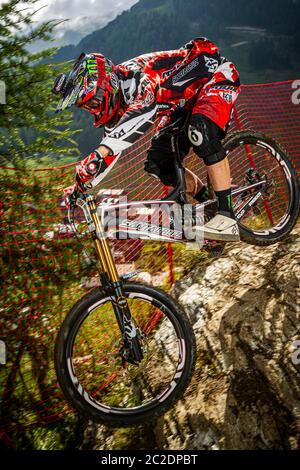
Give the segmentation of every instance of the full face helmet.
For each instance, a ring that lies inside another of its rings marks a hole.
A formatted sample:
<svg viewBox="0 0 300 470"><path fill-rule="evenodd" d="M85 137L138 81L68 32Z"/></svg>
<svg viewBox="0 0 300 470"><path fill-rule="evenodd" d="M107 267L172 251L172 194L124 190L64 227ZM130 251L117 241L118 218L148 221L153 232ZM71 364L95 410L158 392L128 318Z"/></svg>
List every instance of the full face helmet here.
<svg viewBox="0 0 300 470"><path fill-rule="evenodd" d="M120 100L119 79L116 72L116 66L108 59L101 54L96 53L86 54L82 53L75 62L71 71L67 74L62 74L57 77L53 88L53 92L61 95L62 97L55 111L60 112L74 105L80 108L84 108L94 115L95 123L96 127L103 125L113 120L117 115L120 105Z"/></svg>

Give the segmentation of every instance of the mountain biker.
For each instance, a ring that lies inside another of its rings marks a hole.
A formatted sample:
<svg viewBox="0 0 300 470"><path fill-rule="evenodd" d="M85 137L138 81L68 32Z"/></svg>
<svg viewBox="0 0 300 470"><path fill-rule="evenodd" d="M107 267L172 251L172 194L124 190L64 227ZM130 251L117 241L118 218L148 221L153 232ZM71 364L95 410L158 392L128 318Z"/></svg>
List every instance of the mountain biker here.
<svg viewBox="0 0 300 470"><path fill-rule="evenodd" d="M94 115L95 127L104 126L104 136L98 148L83 160L76 170L76 184L81 191L98 184L112 168L123 151L127 149L134 143L155 123L157 127L145 163L145 171L159 178L165 185L176 186L176 180L170 134L163 132L181 115L189 115L187 135L180 138L179 147L182 158L187 154L192 146L195 153L204 160L217 200L218 213L203 227L205 239L214 239L216 233L224 234L224 239L236 241L240 237L232 206L230 170L228 160L222 142L227 130L231 116L232 109L240 91L239 75L233 64L220 55L218 47L207 38L196 38L178 50L155 52L139 56L116 66L101 54L97 53L81 54L68 74L59 76L52 91L62 95L56 111L61 111L73 105L87 110ZM208 189L193 172L185 169L186 191L199 202L209 199ZM74 190L74 186L65 189L65 195L70 194Z"/></svg>

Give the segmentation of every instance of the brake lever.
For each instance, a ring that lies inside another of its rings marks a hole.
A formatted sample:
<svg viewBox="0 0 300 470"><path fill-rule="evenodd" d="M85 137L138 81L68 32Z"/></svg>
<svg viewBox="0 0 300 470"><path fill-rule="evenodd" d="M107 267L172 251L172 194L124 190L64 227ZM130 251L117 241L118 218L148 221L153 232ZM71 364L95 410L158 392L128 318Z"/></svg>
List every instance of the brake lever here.
<svg viewBox="0 0 300 470"><path fill-rule="evenodd" d="M75 187L73 192L68 196L68 218L71 225L74 225L75 219L74 215L74 211L77 201L79 194L78 188L76 187Z"/></svg>

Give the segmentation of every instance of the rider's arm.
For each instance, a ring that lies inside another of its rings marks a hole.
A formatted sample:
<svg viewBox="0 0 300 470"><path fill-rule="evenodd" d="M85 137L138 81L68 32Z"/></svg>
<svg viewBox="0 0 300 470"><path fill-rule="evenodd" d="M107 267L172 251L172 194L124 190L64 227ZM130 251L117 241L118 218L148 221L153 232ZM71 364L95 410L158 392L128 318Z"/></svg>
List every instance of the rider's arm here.
<svg viewBox="0 0 300 470"><path fill-rule="evenodd" d="M109 132L107 132L100 145L104 146L111 150L111 154L114 155L128 149L133 144L153 125L156 117L157 106L155 102L148 106L138 105L134 102L132 106L129 107L127 111L122 117L116 126Z"/></svg>
<svg viewBox="0 0 300 470"><path fill-rule="evenodd" d="M155 118L157 105L154 102L151 106L139 108L136 104L130 108L122 117L117 126L105 135L98 148L83 160L77 168L76 182L83 191L87 185L97 186L102 179L109 173L121 155L122 151L126 150L132 145L153 125Z"/></svg>
<svg viewBox="0 0 300 470"><path fill-rule="evenodd" d="M79 188L84 191L87 187L92 186L96 186L106 175L112 168L120 155L113 155L110 149L100 144L100 146L96 149L84 159L80 163L76 168L76 181Z"/></svg>

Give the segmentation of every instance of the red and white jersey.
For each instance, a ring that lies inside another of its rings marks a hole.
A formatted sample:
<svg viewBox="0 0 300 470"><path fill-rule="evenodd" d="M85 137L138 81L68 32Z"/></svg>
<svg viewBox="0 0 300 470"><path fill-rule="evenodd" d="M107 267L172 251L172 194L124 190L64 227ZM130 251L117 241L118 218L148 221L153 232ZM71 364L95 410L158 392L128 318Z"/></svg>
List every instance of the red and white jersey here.
<svg viewBox="0 0 300 470"><path fill-rule="evenodd" d="M158 130L161 131L170 121L174 112L178 110L184 110L205 115L217 124L220 128L225 129L230 119L232 108L240 91L239 75L233 64L220 55L218 47L212 42L205 38L198 38L193 40L180 49L168 51L156 52L139 56L117 66L117 72L120 79L122 95L121 100L122 105L117 121L112 128L105 127L105 135L101 143L110 149L114 155L124 151L140 138L154 123L158 118Z"/></svg>

